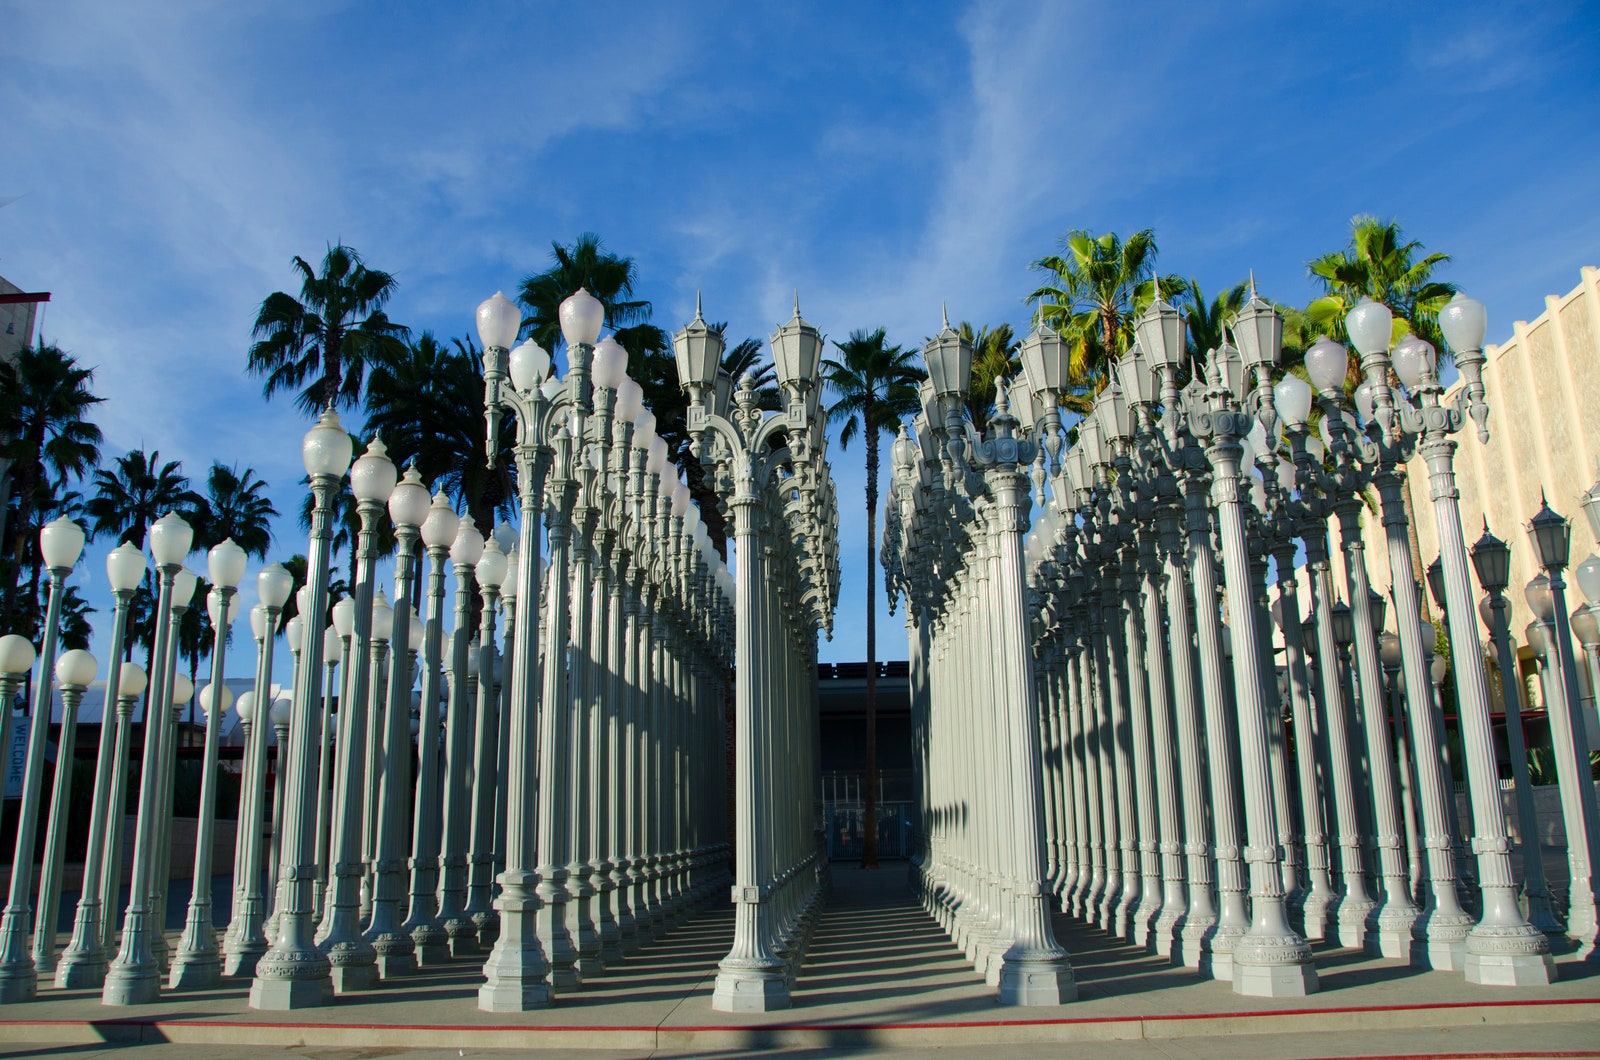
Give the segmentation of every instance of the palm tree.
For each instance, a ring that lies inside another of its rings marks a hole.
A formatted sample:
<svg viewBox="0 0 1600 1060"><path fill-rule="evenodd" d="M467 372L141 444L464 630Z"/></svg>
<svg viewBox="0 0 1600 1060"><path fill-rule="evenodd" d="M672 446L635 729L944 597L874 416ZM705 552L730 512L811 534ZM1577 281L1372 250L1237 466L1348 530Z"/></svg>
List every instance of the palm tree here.
<svg viewBox="0 0 1600 1060"><path fill-rule="evenodd" d="M14 362L0 364L0 457L8 462L16 506L9 559L5 566L4 626L31 636L37 629L36 589L38 564L36 514L50 494L64 491L69 479L80 478L99 461L100 429L85 418L94 404L102 401L90 390L94 370L80 366L76 359L55 346L42 343L19 350ZM17 593L22 568L32 567L35 590L24 602Z"/></svg>
<svg viewBox="0 0 1600 1060"><path fill-rule="evenodd" d="M659 376L642 373L643 368L670 369L670 346L665 331L651 324L652 304L633 296L638 274L633 258L607 252L598 235L585 231L570 247L552 242L553 266L524 278L517 298L530 312L524 323L528 336L553 354L565 349L559 326L559 304L581 288L593 294L605 306L605 325L613 329L616 340L629 352L629 371L646 387ZM646 389L646 401L650 403L650 391Z"/></svg>
<svg viewBox="0 0 1600 1060"><path fill-rule="evenodd" d="M876 581L876 518L878 495L879 440L882 435L894 436L903 421L921 410L918 385L925 375L913 362L914 353L899 346L888 346L884 327L873 331L853 330L847 343L834 343L841 357L823 361L823 381L838 398L828 409L828 422L840 426L839 441L843 451L858 434L866 436L866 501L869 518L867 540L867 605L866 774L864 803L865 839L862 864L864 868L877 868L876 655L875 651Z"/></svg>
<svg viewBox="0 0 1600 1060"><path fill-rule="evenodd" d="M247 466L242 473L236 468L214 463L207 476L206 495L202 500L197 540L209 548L229 538L248 555L264 559L272 541L270 522L279 514L265 493L269 485Z"/></svg>
<svg viewBox="0 0 1600 1060"><path fill-rule="evenodd" d="M994 406L997 381L1011 379L1020 368L1020 346L1010 325L1003 323L994 328L983 326L975 331L971 323L962 320L957 329L961 336L969 342L973 349L972 374L967 399L968 412L975 426L980 432L985 429Z"/></svg>
<svg viewBox="0 0 1600 1060"><path fill-rule="evenodd" d="M1348 341L1344 326L1345 314L1364 296L1388 306L1393 316L1393 337L1396 341L1409 331L1432 343L1442 363L1450 361L1450 351L1438 329L1437 314L1456 291L1455 285L1433 279L1434 270L1452 259L1445 253L1427 253L1419 241L1405 241L1399 222L1359 215L1351 219L1351 237L1345 249L1326 254L1307 263L1310 274L1321 282L1326 294L1308 304L1305 314L1317 329L1341 341ZM1414 570L1424 571L1414 515L1414 504L1409 477L1402 477L1401 494ZM1427 594L1418 594L1423 619L1431 617ZM1356 362L1350 367L1354 381L1364 375Z"/></svg>
<svg viewBox="0 0 1600 1060"><path fill-rule="evenodd" d="M455 339L447 346L425 331L399 356L374 368L368 383L365 434L380 434L391 458L400 467L414 462L424 482L443 490L483 528L492 528L497 517L509 517L516 493L514 456L517 432L509 418L502 424L494 470L488 468L481 353L470 338Z"/></svg>
<svg viewBox="0 0 1600 1060"><path fill-rule="evenodd" d="M120 543L125 542L143 548L148 528L167 512L180 511L195 523L201 522L194 515L203 509L204 500L194 492L178 461L161 462L159 451L133 450L116 459L112 469L101 468L95 472L92 483L95 492L84 505L90 521L90 535L95 538L108 534L115 535Z"/></svg>
<svg viewBox="0 0 1600 1060"><path fill-rule="evenodd" d="M1113 232L1097 236L1086 230L1072 230L1059 241L1064 254L1048 255L1033 262L1031 267L1048 275L1051 281L1033 291L1026 301L1037 306L1034 321L1054 326L1070 344L1069 379L1072 388L1062 403L1077 412L1087 412L1092 406L1092 398L1107 382L1109 364L1132 344L1136 319L1153 300L1158 285L1163 298L1175 298L1187 289L1188 282L1175 275L1157 277L1154 268L1157 251L1152 229L1144 229L1124 241Z"/></svg>
<svg viewBox="0 0 1600 1060"><path fill-rule="evenodd" d="M1322 284L1325 294L1307 305L1306 314L1328 335L1345 342L1344 315L1364 296L1386 305L1394 316L1394 336L1397 340L1409 331L1432 343L1442 358L1450 353L1438 329L1437 314L1456 291L1455 285L1433 279L1434 270L1452 259L1445 253L1425 253L1421 242L1405 240L1399 223L1362 215L1351 218L1351 237L1346 247L1308 262L1309 273Z"/></svg>
<svg viewBox="0 0 1600 1060"><path fill-rule="evenodd" d="M1190 278L1183 294L1183 307L1189 340L1187 352L1197 365L1203 366L1209 352L1221 347L1227 340L1233 317L1243 305L1249 292L1249 284L1241 283L1227 289L1213 299L1206 299L1197 279Z"/></svg>
<svg viewBox="0 0 1600 1060"><path fill-rule="evenodd" d="M298 255L290 263L301 276L301 298L279 291L268 296L260 307L252 332L257 341L249 349L248 371L265 377L264 396L299 389L296 404L313 416L325 407L347 408L359 405L366 370L399 351L407 329L390 321L384 310L398 283L391 274L367 268L356 250L339 244L329 248L321 264L320 274Z"/></svg>

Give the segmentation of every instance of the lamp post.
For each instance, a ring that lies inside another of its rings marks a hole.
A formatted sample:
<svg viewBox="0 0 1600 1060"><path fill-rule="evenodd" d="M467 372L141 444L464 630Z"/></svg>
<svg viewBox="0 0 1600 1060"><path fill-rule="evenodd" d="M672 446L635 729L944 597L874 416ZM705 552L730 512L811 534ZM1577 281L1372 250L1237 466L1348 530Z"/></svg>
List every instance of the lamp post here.
<svg viewBox="0 0 1600 1060"><path fill-rule="evenodd" d="M120 889L127 775L127 762L131 739L131 720L134 707L147 688L148 677L144 669L131 662L124 662L119 667L120 686L115 708L116 745L113 754L105 848L107 861L98 881L101 915L101 948L108 956L116 942L117 920L117 900Z"/></svg>
<svg viewBox="0 0 1600 1060"><path fill-rule="evenodd" d="M711 1003L718 1011L765 1011L789 1006L788 969L777 947L784 943L781 905L788 905L791 890L809 887L801 859L784 865L797 851L773 842L786 837L761 835L755 818L770 807L781 779L762 767L780 717L782 702L762 676L783 665L802 633L784 620L801 618L781 612L775 589L784 571L768 568L766 549L796 531L786 513L772 511L774 487L786 462L793 476L784 489L796 489L808 509L818 502L827 474L822 457L815 400L823 336L800 316L797 299L794 316L771 337L784 411L764 418L746 377L725 416L713 405L723 342L699 314L672 338L680 385L689 393L688 429L698 457L715 465L715 481L732 509L737 566L734 588L735 644L735 935L729 954L721 960ZM814 557L806 568L826 578L828 522L826 515L796 554ZM652 503L655 490L646 488L641 501ZM817 598L825 604L830 596L825 589ZM809 800L810 778L801 790ZM787 644L773 635L794 637Z"/></svg>
<svg viewBox="0 0 1600 1060"><path fill-rule="evenodd" d="M88 839L72 938L56 969L56 986L66 989L102 986L108 961L103 939L102 921L111 913L101 905L101 878L108 860L105 840L111 815L121 816L121 804L113 806L111 798L118 729L113 713L121 695L123 668L118 662L123 654L129 608L133 593L147 570L142 551L126 542L109 552L105 565L114 600L109 658L111 662L101 707L101 727ZM11 692L0 687L0 706L9 721ZM9 732L0 745L9 747Z"/></svg>
<svg viewBox="0 0 1600 1060"><path fill-rule="evenodd" d="M1567 934L1578 941L1580 958L1589 959L1595 955L1600 927L1597 923L1595 863L1600 850L1600 814L1588 764L1590 756L1577 681L1577 665L1572 650L1572 634L1565 597L1565 573L1570 551L1570 523L1543 503L1527 528L1543 578L1531 583L1525 597L1536 618L1539 643L1529 640L1542 659L1555 757L1563 802L1570 872Z"/></svg>
<svg viewBox="0 0 1600 1060"><path fill-rule="evenodd" d="M1519 821L1519 848L1523 865L1523 893L1527 903L1529 923L1549 936L1561 935L1563 929L1552 910L1534 804L1522 715L1523 688L1508 627L1510 605L1504 595L1510 575L1510 547L1491 533L1485 523L1484 535L1472 546L1471 557L1479 582L1486 594L1478 612L1489 629L1500 675L1509 754L1515 787Z"/></svg>
<svg viewBox="0 0 1600 1060"><path fill-rule="evenodd" d="M353 442L330 407L302 441L302 460L311 482L312 508L306 583L308 602L301 668L293 692L289 731L293 742L279 751L287 766L281 790L284 798L280 905L277 936L271 949L257 962L249 1003L255 1009L286 1010L330 1004L334 989L330 958L315 942L311 883L319 860L315 844L315 749L321 724L319 691L325 639L319 628L326 614L332 537L331 525L333 494L350 463Z"/></svg>
<svg viewBox="0 0 1600 1060"><path fill-rule="evenodd" d="M98 664L87 651L75 649L62 653L55 666L57 683L61 686L62 718L59 732L57 759L43 857L38 909L35 916L33 958L38 975L54 975L57 925L59 919L68 807L75 761L77 711L85 690L98 671Z"/></svg>
<svg viewBox="0 0 1600 1060"><path fill-rule="evenodd" d="M159 572L153 659L156 671L149 684L144 721L144 742L129 901L118 954L108 969L102 992L102 1004L120 1006L150 1003L159 998L161 970L152 951L152 936L163 927L153 920L152 904L154 845L159 827L158 816L166 811L160 804L161 787L158 778L167 694L171 684L167 670L170 623L164 620L171 606L175 581L192 542L192 528L171 511L151 526L147 540Z"/></svg>
<svg viewBox="0 0 1600 1060"><path fill-rule="evenodd" d="M357 501L359 520L348 657L341 694L334 787L342 795L332 826L326 906L317 935L317 947L329 960L332 985L336 995L373 988L376 982L376 952L359 928L360 891L364 870L362 862L363 794L367 788L366 759L369 717L374 600L377 521L399 478L380 439L375 436L362 456L350 465L350 488Z"/></svg>
<svg viewBox="0 0 1600 1060"><path fill-rule="evenodd" d="M379 977L386 979L416 971L415 943L409 930L404 929L402 903L405 899L405 883L403 799L411 793L409 706L412 677L407 647L411 638L412 590L416 546L422 521L428 517L430 497L413 465L391 492L387 504L397 540L391 624L388 687L376 823L377 868L373 898L373 914L366 934L376 952Z"/></svg>
<svg viewBox="0 0 1600 1060"><path fill-rule="evenodd" d="M467 881L467 850L471 791L470 784L474 709L469 694L469 668L472 657L470 611L473 588L473 569L484 551L484 542L470 515L461 517L449 553L455 578L454 620L449 668L449 697L446 718L445 767L440 864L441 878L439 919L443 925L451 957L460 957L477 951L477 926L465 912Z"/></svg>
<svg viewBox="0 0 1600 1060"><path fill-rule="evenodd" d="M271 728L272 690L271 674L278 620L292 588L292 577L279 563L263 568L257 578L258 604L251 617L258 644L257 670L250 704L251 722L246 748L237 836L240 851L236 859L235 904L224 948L223 974L232 977L253 977L258 960L271 944L265 933L262 873L262 848L267 759L267 736ZM236 707L243 719L247 708L242 696Z"/></svg>
<svg viewBox="0 0 1600 1060"><path fill-rule="evenodd" d="M39 813L44 755L51 717L51 675L55 667L57 639L66 580L81 553L85 533L77 525L63 516L40 530L40 549L50 583L45 617L43 650L39 653L39 676L34 685L29 715L30 727L23 777L23 792L18 819L16 853L13 859L8 902L0 923L0 1005L31 1001L37 992L37 972L29 949L27 936L34 846ZM21 651L14 648L14 664L21 661Z"/></svg>
<svg viewBox="0 0 1600 1060"><path fill-rule="evenodd" d="M441 920L437 895L440 876L441 820L439 758L439 734L441 715L441 656L444 596L444 565L461 523L443 491L435 494L418 531L428 558L426 604L422 660L422 703L418 726L418 775L413 816L413 849L410 880L410 906L405 926L415 942L417 963L425 968L442 964L449 958L448 937Z"/></svg>
<svg viewBox="0 0 1600 1060"><path fill-rule="evenodd" d="M341 633L338 623L334 622L325 627L323 638L323 659L326 672L325 685L318 714L318 742L317 791L315 833L315 875L312 885L313 918L319 922L325 914L333 772L332 750L334 726L337 722L333 712L341 666L348 663L348 636ZM344 597L331 610L336 611L350 599Z"/></svg>
<svg viewBox="0 0 1600 1060"><path fill-rule="evenodd" d="M212 919L211 894L212 855L215 828L217 756L223 717L234 698L224 683L226 642L231 621L230 610L237 586L244 574L247 555L230 538L212 548L208 555L208 572L213 586L207 601L214 634L211 681L200 693L200 704L205 712L206 728L192 891L184 932L170 970L169 989L208 989L220 981L221 965Z"/></svg>
<svg viewBox="0 0 1600 1060"><path fill-rule="evenodd" d="M508 645L510 696L504 781L511 796L505 803L504 869L500 874L500 931L485 966L477 1004L484 1011L524 1011L549 1005L557 983L556 954L545 949L566 933L564 920L542 910L558 890L564 892L560 880L546 882L543 869L553 854L545 845L554 777L548 767L565 749L541 746L541 738L552 739L558 709L564 714L567 706L533 693L539 665L540 543L552 401L545 391L551 361L547 352L530 340L512 349L521 325L521 312L498 292L477 307L478 331L483 344L487 451L491 465L499 458L501 419L507 410L515 414L518 432L516 455L521 516L518 544L522 557L512 595L516 602L515 627L518 643ZM557 311L569 346L569 373L585 359L603 321L603 305L585 291L565 299ZM478 562L476 575L489 605L508 571L499 544L489 542ZM485 750L488 668L480 661L479 762ZM492 607L485 606L481 638L487 662L493 634ZM547 668L565 664L563 645L547 639ZM536 775L539 779L538 806L526 805Z"/></svg>

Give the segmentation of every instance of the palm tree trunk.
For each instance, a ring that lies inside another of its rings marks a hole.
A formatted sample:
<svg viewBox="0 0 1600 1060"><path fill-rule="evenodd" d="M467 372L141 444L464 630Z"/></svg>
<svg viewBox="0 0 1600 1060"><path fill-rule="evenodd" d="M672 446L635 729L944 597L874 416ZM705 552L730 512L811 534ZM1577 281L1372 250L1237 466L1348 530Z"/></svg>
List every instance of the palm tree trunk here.
<svg viewBox="0 0 1600 1060"><path fill-rule="evenodd" d="M863 804L864 836L862 868L874 869L878 867L877 789L878 783L877 740L875 621L876 565L876 526L878 454L878 428L873 424L872 405L869 401L863 411L863 420L866 425L867 464L867 481L866 496L869 517L867 535L867 601L866 624L867 656L866 702L866 774Z"/></svg>

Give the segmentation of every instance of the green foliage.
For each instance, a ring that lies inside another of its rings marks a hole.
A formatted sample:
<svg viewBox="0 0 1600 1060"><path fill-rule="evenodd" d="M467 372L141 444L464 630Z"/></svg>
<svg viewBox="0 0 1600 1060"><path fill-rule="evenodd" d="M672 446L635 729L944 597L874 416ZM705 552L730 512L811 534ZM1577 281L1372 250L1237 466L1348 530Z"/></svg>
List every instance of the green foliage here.
<svg viewBox="0 0 1600 1060"><path fill-rule="evenodd" d="M1106 384L1110 362L1133 345L1133 324L1153 300L1158 288L1164 298L1173 299L1187 291L1190 282L1175 275L1157 277L1154 270L1157 250L1152 229L1145 229L1124 240L1113 232L1097 236L1086 230L1072 230L1060 240L1062 254L1046 255L1032 263L1032 268L1046 274L1050 280L1029 294L1027 301L1037 306L1033 319L1056 328L1070 346L1069 379L1072 388L1062 404L1082 414L1091 409L1093 396Z"/></svg>
<svg viewBox="0 0 1600 1060"><path fill-rule="evenodd" d="M4 529L10 536L0 570L0 628L35 639L41 616L38 602L42 559L37 548L38 532L52 506L64 507L72 480L81 480L98 461L102 433L87 417L101 399L92 392L93 372L57 346L42 343L21 349L11 363L0 363L0 459L9 461L10 507L3 515ZM25 588L21 582L24 569L30 574Z"/></svg>
<svg viewBox="0 0 1600 1060"><path fill-rule="evenodd" d="M1394 315L1393 333L1396 341L1409 331L1432 343L1443 359L1449 352L1438 329L1437 314L1456 290L1454 285L1433 279L1434 270L1452 259L1444 253L1425 253L1421 242L1405 240L1399 223L1362 215L1352 218L1350 241L1344 249L1320 256L1307 264L1311 276L1322 284L1325 294L1307 305L1306 314L1315 329L1338 340L1349 341L1344 328L1344 315L1364 296L1386 305ZM1352 372L1358 370L1352 358Z"/></svg>
<svg viewBox="0 0 1600 1060"><path fill-rule="evenodd" d="M357 251L341 244L329 247L318 271L298 255L290 263L302 280L299 299L280 291L269 295L260 307L252 331L257 340L248 351L248 372L265 378L263 396L299 389L295 404L311 415L324 408L350 408L359 405L368 368L398 354L409 330L391 321L383 310L398 285L393 275L366 267Z"/></svg>
<svg viewBox="0 0 1600 1060"><path fill-rule="evenodd" d="M993 328L984 326L975 330L970 322L962 321L956 330L973 346L972 374L966 402L969 415L979 432L986 428L988 419L994 410L997 381L1012 379L1021 368L1020 345L1010 325L1003 323Z"/></svg>
<svg viewBox="0 0 1600 1060"><path fill-rule="evenodd" d="M207 476L206 493L200 500L196 530L196 545L208 548L230 539L248 555L264 560L271 543L271 521L279 514L266 495L268 484L257 475L253 468L247 467L241 472L237 467L213 463Z"/></svg>

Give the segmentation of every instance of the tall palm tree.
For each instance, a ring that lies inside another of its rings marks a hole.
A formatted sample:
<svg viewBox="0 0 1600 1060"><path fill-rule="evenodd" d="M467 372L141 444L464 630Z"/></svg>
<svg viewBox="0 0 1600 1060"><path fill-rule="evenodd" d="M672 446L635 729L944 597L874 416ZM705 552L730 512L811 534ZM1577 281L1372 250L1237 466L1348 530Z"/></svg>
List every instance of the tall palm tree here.
<svg viewBox="0 0 1600 1060"><path fill-rule="evenodd" d="M829 424L838 425L841 451L860 433L866 440L866 502L868 511L866 620L867 624L866 754L867 764L864 801L865 841L862 866L877 868L876 654L875 650L876 584L876 517L878 501L879 442L881 435L895 436L902 422L921 410L918 385L925 375L913 362L914 352L887 343L886 331L882 326L872 331L855 330L844 344L834 343L841 356L822 361L823 382L837 397L827 412Z"/></svg>
<svg viewBox="0 0 1600 1060"><path fill-rule="evenodd" d="M150 526L169 511L180 511L193 527L201 524L202 499L194 492L178 461L162 461L158 451L133 450L116 459L110 468L97 469L92 480L94 492L84 504L92 539L108 534L142 549ZM154 570L146 569L141 590L148 600L137 600L128 622L128 644L143 643L148 654L154 643L156 586Z"/></svg>
<svg viewBox="0 0 1600 1060"><path fill-rule="evenodd" d="M1351 219L1351 238L1344 249L1326 254L1307 263L1310 274L1322 284L1325 294L1309 303L1305 313L1317 330L1346 342L1345 314L1364 296L1388 306L1393 316L1393 337L1396 341L1409 331L1433 344L1443 364L1452 356L1438 328L1437 315L1456 290L1455 285L1434 279L1434 271L1451 260L1448 254L1426 252L1421 242L1405 239L1399 222L1360 215ZM1414 569L1420 573L1425 569L1418 540L1410 478L1402 477L1401 493ZM1427 594L1418 594L1423 619L1431 617ZM1351 363L1352 380L1358 380L1362 374L1358 364ZM1397 382L1390 370L1390 385Z"/></svg>
<svg viewBox="0 0 1600 1060"><path fill-rule="evenodd" d="M1400 224L1396 220L1383 221L1363 214L1352 218L1350 239L1345 248L1321 256L1307 263L1310 275L1323 285L1324 295L1308 304L1306 312L1328 335L1345 342L1344 316L1364 296L1386 305L1394 316L1394 335L1397 340L1409 331L1432 343L1442 358L1450 354L1437 325L1437 315L1456 290L1456 285L1434 279L1435 270L1452 259L1445 253L1427 253L1421 242L1405 240Z"/></svg>
<svg viewBox="0 0 1600 1060"><path fill-rule="evenodd" d="M110 533L119 540L143 548L149 527L169 511L180 511L197 523L196 513L201 511L205 502L192 488L178 461L162 462L158 451L133 450L116 459L112 467L98 469L93 476L94 493L85 504L91 536L96 538Z"/></svg>
<svg viewBox="0 0 1600 1060"><path fill-rule="evenodd" d="M559 327L559 303L580 289L586 289L605 306L605 325L613 330L616 339L629 353L629 370L645 387L660 374L646 375L643 368L670 369L670 345L665 331L649 323L653 310L651 302L634 297L638 271L633 258L608 252L597 234L585 231L569 246L552 242L553 264L542 272L530 275L523 280L517 299L530 311L523 323L529 337L553 354L566 351Z"/></svg>
<svg viewBox="0 0 1600 1060"><path fill-rule="evenodd" d="M1075 411L1088 412L1094 395L1106 384L1110 364L1134 342L1134 322L1154 298L1158 286L1163 298L1173 299L1186 290L1189 283L1177 275L1157 276L1154 269L1157 252L1152 229L1144 229L1125 240L1112 232L1097 236L1086 230L1072 230L1059 241L1063 253L1045 256L1032 263L1032 268L1049 276L1049 281L1032 292L1026 301L1037 306L1034 321L1054 326L1069 343L1069 392L1062 403Z"/></svg>
<svg viewBox="0 0 1600 1060"><path fill-rule="evenodd" d="M962 320L957 330L973 347L972 376L967 398L968 412L975 426L981 433L994 409L997 381L1012 378L1020 368L1020 346L1010 325L1003 323L994 328L984 326L975 330L971 323Z"/></svg>
<svg viewBox="0 0 1600 1060"><path fill-rule="evenodd" d="M0 456L9 462L16 508L10 527L12 538L3 578L5 594L0 611L5 627L31 636L37 629L37 511L52 493L63 493L69 480L82 477L98 462L102 433L87 417L93 406L103 400L92 393L93 370L84 367L57 346L42 343L21 349L12 363L0 362ZM34 590L25 601L18 593L21 570L32 567Z"/></svg>
<svg viewBox="0 0 1600 1060"><path fill-rule="evenodd" d="M290 263L302 279L299 299L280 291L267 296L259 309L252 332L257 341L249 349L248 371L265 377L264 395L269 398L278 392L297 390L296 404L312 416L324 407L349 408L360 404L365 374L372 365L400 352L407 329L390 321L384 309L398 285L392 274L367 268L356 250L339 244L329 248L318 271L298 255Z"/></svg>
<svg viewBox="0 0 1600 1060"><path fill-rule="evenodd" d="M206 494L202 501L197 539L208 548L230 539L248 555L264 559L271 544L271 521L279 514L265 493L269 485L248 467L241 471L215 462L207 475Z"/></svg>
<svg viewBox="0 0 1600 1060"><path fill-rule="evenodd" d="M1206 299L1197 279L1190 278L1183 294L1182 304L1188 333L1188 354L1199 364L1203 364L1209 351L1220 348L1227 340L1233 317L1243 305L1249 290L1249 284L1241 283L1227 289L1212 299Z"/></svg>
<svg viewBox="0 0 1600 1060"><path fill-rule="evenodd" d="M424 482L443 490L483 528L492 528L497 517L509 517L515 496L515 460L516 428L509 418L502 425L494 470L488 468L481 353L470 338L455 339L447 346L425 331L399 356L373 369L367 390L365 434L380 434L392 460L401 467L414 462Z"/></svg>

